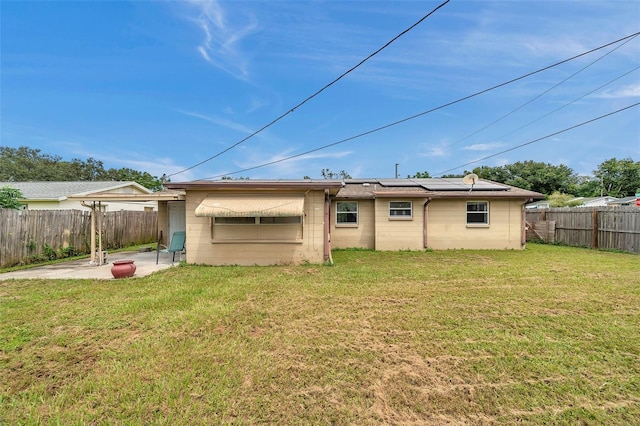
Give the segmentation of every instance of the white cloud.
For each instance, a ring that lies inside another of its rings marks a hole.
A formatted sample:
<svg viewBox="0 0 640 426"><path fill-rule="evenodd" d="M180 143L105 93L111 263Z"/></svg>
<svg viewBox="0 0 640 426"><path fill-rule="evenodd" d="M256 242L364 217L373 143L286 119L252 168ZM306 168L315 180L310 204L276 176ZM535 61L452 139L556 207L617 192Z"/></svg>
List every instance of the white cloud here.
<svg viewBox="0 0 640 426"><path fill-rule="evenodd" d="M493 143L474 144L463 148L464 150L477 151L489 151L500 148L504 146L504 144L499 142L491 142Z"/></svg>
<svg viewBox="0 0 640 426"><path fill-rule="evenodd" d="M288 149L274 154L266 154L260 151L246 152L236 158L234 164L241 170L263 165L267 164L269 165L248 171L245 175L250 174L254 176L266 178L274 176L292 178L301 178L306 175L310 175L310 169L318 173L323 167L326 168L327 164L317 167L312 162L316 160L339 159L352 155L354 151L321 152L321 151L302 155L288 159L290 157L296 155L293 149ZM238 173L238 175L243 175L243 173Z"/></svg>
<svg viewBox="0 0 640 426"><path fill-rule="evenodd" d="M635 84L621 87L613 89L608 89L595 96L596 98L615 99L619 98L640 97L640 84Z"/></svg>
<svg viewBox="0 0 640 426"><path fill-rule="evenodd" d="M445 141L442 141L436 145L423 144L418 154L419 157L444 157L448 155L448 149L449 144Z"/></svg>
<svg viewBox="0 0 640 426"><path fill-rule="evenodd" d="M257 19L252 14L242 15L246 22L238 22L238 18L234 20L228 18L221 4L216 0L189 0L189 4L196 8L198 16L192 19L204 33L204 40L196 47L203 59L217 67L239 79L245 80L249 77L248 66L248 60L240 46L243 40L258 29ZM239 18L240 14L233 16Z"/></svg>
<svg viewBox="0 0 640 426"><path fill-rule="evenodd" d="M215 116L209 116L198 113L186 111L178 110L182 114L201 119L223 127L241 132L242 133L251 134L255 131L239 123L223 118Z"/></svg>

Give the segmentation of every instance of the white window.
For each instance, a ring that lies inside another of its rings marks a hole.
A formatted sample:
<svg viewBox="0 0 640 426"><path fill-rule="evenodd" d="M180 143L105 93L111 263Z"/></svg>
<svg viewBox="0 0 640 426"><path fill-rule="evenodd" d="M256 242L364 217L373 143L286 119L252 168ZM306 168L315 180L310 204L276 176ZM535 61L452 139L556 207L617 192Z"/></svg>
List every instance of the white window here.
<svg viewBox="0 0 640 426"><path fill-rule="evenodd" d="M412 218L412 201L389 201L389 217L399 219L397 218L406 219Z"/></svg>
<svg viewBox="0 0 640 426"><path fill-rule="evenodd" d="M347 202L343 201L337 201L336 204L336 225L358 225L358 201L351 201Z"/></svg>
<svg viewBox="0 0 640 426"><path fill-rule="evenodd" d="M489 225L489 203L485 201L470 201L466 203L467 207L467 225Z"/></svg>

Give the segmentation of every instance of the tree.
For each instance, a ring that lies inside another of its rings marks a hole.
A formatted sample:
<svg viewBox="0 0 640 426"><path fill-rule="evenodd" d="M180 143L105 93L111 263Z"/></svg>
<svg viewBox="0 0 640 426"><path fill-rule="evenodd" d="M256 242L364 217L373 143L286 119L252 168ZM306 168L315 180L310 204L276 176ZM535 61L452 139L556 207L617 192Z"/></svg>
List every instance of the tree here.
<svg viewBox="0 0 640 426"><path fill-rule="evenodd" d="M13 148L0 146L0 181L16 182L21 181L97 181L101 180L126 181L133 181L147 188L155 191L162 189L162 180L146 172L142 172L127 168L105 170L102 162L89 157L86 161L77 158L70 161L63 161L61 157L42 154L40 150L26 147Z"/></svg>
<svg viewBox="0 0 640 426"><path fill-rule="evenodd" d="M572 200L576 197L570 194L564 194L559 192L555 192L549 196L548 199L550 207L572 207L577 206L582 204L582 200Z"/></svg>
<svg viewBox="0 0 640 426"><path fill-rule="evenodd" d="M473 172L482 178L509 185L538 192L549 195L557 191L563 193L568 193L570 189L574 187L577 181L577 176L569 166L562 165L556 166L546 163L530 161L518 162L500 167L493 167L483 166L475 168Z"/></svg>
<svg viewBox="0 0 640 426"><path fill-rule="evenodd" d="M325 179L351 179L351 177L346 171L342 170L340 172L336 173L333 172L329 169L322 169L321 172L321 176Z"/></svg>
<svg viewBox="0 0 640 426"><path fill-rule="evenodd" d="M39 149L32 149L24 146L16 149L8 147L0 147L0 181L9 181L13 182L22 181L43 181L60 180L57 176L57 167L61 160L60 157L41 154Z"/></svg>
<svg viewBox="0 0 640 426"><path fill-rule="evenodd" d="M594 171L594 175L600 184L602 195L607 195L615 197L624 197L634 195L640 188L640 162L635 162L630 158L619 160L612 158L605 161L599 165L597 170Z"/></svg>
<svg viewBox="0 0 640 426"><path fill-rule="evenodd" d="M601 190L600 181L591 176L578 176L577 179L576 184L571 188L569 192L579 197L596 197L601 194Z"/></svg>
<svg viewBox="0 0 640 426"><path fill-rule="evenodd" d="M414 176L407 175L408 180L409 179L414 178L429 178L431 177L427 170L423 171L425 172L418 172L413 175Z"/></svg>
<svg viewBox="0 0 640 426"><path fill-rule="evenodd" d="M485 166L475 167L471 172L465 171L464 175L471 173L477 174L479 178L490 180L496 182L503 183L507 183L511 177L508 170L502 166L493 167Z"/></svg>
<svg viewBox="0 0 640 426"><path fill-rule="evenodd" d="M24 198L20 190L6 186L0 188L0 209L4 208L9 209L14 209L18 210L21 208L21 204L19 200Z"/></svg>
<svg viewBox="0 0 640 426"><path fill-rule="evenodd" d="M133 181L153 191L157 191L162 189L162 181L158 178L149 174L148 172L141 172L128 168L114 169L112 168L100 175L100 180L129 181Z"/></svg>

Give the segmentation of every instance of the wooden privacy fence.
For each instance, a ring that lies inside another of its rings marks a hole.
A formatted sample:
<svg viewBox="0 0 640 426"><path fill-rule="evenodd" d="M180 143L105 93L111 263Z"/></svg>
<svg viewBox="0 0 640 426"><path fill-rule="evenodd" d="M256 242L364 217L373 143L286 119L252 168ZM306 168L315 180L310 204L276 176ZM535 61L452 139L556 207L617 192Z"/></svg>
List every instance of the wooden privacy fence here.
<svg viewBox="0 0 640 426"><path fill-rule="evenodd" d="M571 246L577 246L601 249L613 249L636 253L640 253L640 208L623 206L619 207L598 207L554 208L530 211L526 211L526 219L531 232L528 232L528 238L542 239L548 242L555 242ZM539 230L543 228L555 228L549 239L542 238Z"/></svg>
<svg viewBox="0 0 640 426"><path fill-rule="evenodd" d="M7 267L22 263L46 251L55 251L68 250L81 254L90 254L91 226L91 212L78 210L20 210L0 209L0 267ZM157 212L126 211L103 212L102 238L104 250L115 249L138 244L142 244L157 241Z"/></svg>

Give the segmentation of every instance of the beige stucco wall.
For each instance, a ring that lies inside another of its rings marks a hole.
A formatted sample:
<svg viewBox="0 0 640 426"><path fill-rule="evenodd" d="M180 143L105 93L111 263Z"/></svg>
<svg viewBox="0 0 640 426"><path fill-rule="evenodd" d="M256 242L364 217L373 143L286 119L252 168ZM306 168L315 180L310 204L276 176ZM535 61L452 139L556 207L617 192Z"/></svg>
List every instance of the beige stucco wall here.
<svg viewBox="0 0 640 426"><path fill-rule="evenodd" d="M213 240L211 230L211 217L195 217L195 209L208 195L212 195L212 191L187 191L186 198L186 259L187 263L215 265L266 265L281 264L320 263L324 262L324 191L309 191L305 194L302 239L295 241L276 241L283 236L277 235L277 225L263 225L260 235L256 234L254 226L230 225L225 229L222 240L216 238L215 229ZM291 232L291 225L283 225L284 232ZM225 193L216 191L216 196ZM252 238L265 239L259 242ZM259 193L254 193L254 197L260 197ZM233 240L234 231L238 238ZM239 193L235 190L234 197ZM269 194L276 194L269 190Z"/></svg>
<svg viewBox="0 0 640 426"><path fill-rule="evenodd" d="M522 235L522 211L523 201L515 200L476 200L480 201L489 201L489 226L466 226L466 200L435 200L429 202L427 217L427 247L433 249L522 249L521 239Z"/></svg>
<svg viewBox="0 0 640 426"><path fill-rule="evenodd" d="M424 249L423 236L423 215L425 199L412 199L400 198L396 199L382 198L378 198L375 202L375 216L376 220L375 237L375 250L420 250ZM412 201L412 218L409 219L389 218L389 201Z"/></svg>
<svg viewBox="0 0 640 426"><path fill-rule="evenodd" d="M358 200L358 212L359 216L357 225L340 225L336 226L336 202L334 199L331 204L331 248L358 248L375 249L375 217L374 200ZM339 200L342 201L353 201L351 200Z"/></svg>

